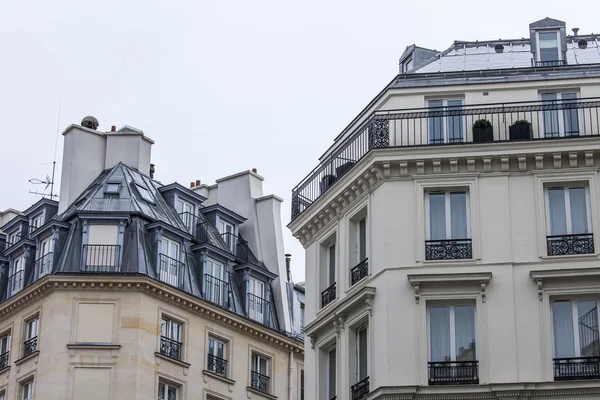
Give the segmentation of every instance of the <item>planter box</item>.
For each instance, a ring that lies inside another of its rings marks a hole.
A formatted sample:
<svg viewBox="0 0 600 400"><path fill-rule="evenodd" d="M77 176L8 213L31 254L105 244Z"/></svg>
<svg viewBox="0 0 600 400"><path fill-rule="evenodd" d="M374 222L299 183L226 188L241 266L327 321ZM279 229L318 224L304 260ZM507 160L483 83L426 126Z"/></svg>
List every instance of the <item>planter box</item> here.
<svg viewBox="0 0 600 400"><path fill-rule="evenodd" d="M355 163L351 161L349 161L336 168L337 179L338 178L340 178L342 176L353 167Z"/></svg>
<svg viewBox="0 0 600 400"><path fill-rule="evenodd" d="M485 142L489 142L493 141L493 127L473 127L473 142L476 143Z"/></svg>
<svg viewBox="0 0 600 400"><path fill-rule="evenodd" d="M532 129L531 125L527 124L528 125L522 124L515 125L509 126L509 136L510 140L515 140L532 139Z"/></svg>
<svg viewBox="0 0 600 400"><path fill-rule="evenodd" d="M325 175L322 179L320 183L320 191L321 195L323 193L335 182L336 178L334 175Z"/></svg>

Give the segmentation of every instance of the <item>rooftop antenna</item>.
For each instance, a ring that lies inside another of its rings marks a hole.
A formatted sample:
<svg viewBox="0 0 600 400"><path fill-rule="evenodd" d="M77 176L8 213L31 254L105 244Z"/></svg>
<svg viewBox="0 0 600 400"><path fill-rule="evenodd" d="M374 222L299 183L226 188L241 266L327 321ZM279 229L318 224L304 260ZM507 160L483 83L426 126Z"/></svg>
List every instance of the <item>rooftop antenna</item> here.
<svg viewBox="0 0 600 400"><path fill-rule="evenodd" d="M54 157L52 164L52 174L50 178L47 174L45 179L39 179L35 178L29 179L30 183L38 185L45 185L44 192L29 191L30 194L40 195L43 197L49 196L50 199L57 198L58 194L54 194L55 173L56 167L56 156L58 143L58 139L60 123L62 104L62 99L59 104L58 117L56 132ZM50 194L45 192L50 188Z"/></svg>

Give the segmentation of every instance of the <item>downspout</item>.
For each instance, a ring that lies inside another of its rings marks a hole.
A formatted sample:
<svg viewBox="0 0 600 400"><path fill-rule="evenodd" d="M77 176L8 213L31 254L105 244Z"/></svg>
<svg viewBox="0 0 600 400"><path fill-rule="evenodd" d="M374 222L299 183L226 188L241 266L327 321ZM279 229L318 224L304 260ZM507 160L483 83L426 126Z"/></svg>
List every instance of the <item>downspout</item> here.
<svg viewBox="0 0 600 400"><path fill-rule="evenodd" d="M293 358L294 360L293 352L293 348L290 352L289 360L288 379L288 400L292 400L293 390L292 380L293 366Z"/></svg>

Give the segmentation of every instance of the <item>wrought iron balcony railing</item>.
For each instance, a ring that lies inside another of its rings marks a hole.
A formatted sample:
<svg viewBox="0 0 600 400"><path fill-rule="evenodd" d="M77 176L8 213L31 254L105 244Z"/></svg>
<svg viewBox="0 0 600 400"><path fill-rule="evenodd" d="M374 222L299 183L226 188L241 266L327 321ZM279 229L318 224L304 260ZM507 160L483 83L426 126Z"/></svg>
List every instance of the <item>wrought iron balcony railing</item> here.
<svg viewBox="0 0 600 400"><path fill-rule="evenodd" d="M38 273L38 277L43 277L43 276L52 272L53 254L52 252L51 252L44 255L37 259L35 263L35 267Z"/></svg>
<svg viewBox="0 0 600 400"><path fill-rule="evenodd" d="M23 289L24 281L24 272L25 271L21 270L16 272L9 277L9 287L11 290L11 294L15 294Z"/></svg>
<svg viewBox="0 0 600 400"><path fill-rule="evenodd" d="M258 322L269 325L269 305L270 307L269 301L255 295L249 293L247 294L248 310L248 317Z"/></svg>
<svg viewBox="0 0 600 400"><path fill-rule="evenodd" d="M458 361L454 362L428 362L429 385L445 385L468 384L479 384L478 371L478 361Z"/></svg>
<svg viewBox="0 0 600 400"><path fill-rule="evenodd" d="M225 308L229 308L229 287L228 283L209 274L204 274L204 295L205 299L218 305Z"/></svg>
<svg viewBox="0 0 600 400"><path fill-rule="evenodd" d="M336 299L336 283L333 283L331 286L324 290L321 294L322 303L321 307L324 307Z"/></svg>
<svg viewBox="0 0 600 400"><path fill-rule="evenodd" d="M351 270L351 285L355 284L367 276L368 276L368 259L366 259L362 261L356 266Z"/></svg>
<svg viewBox="0 0 600 400"><path fill-rule="evenodd" d="M227 377L227 360L218 357L210 354L208 354L207 366L207 370L216 374L223 377Z"/></svg>
<svg viewBox="0 0 600 400"><path fill-rule="evenodd" d="M1 370L8 367L9 365L9 357L10 353L8 351L0 355L0 370Z"/></svg>
<svg viewBox="0 0 600 400"><path fill-rule="evenodd" d="M181 351L182 343L167 337L161 335L160 342L160 354L164 355L172 359L181 360Z"/></svg>
<svg viewBox="0 0 600 400"><path fill-rule="evenodd" d="M565 64L567 64L566 60L551 60L549 61L536 61L535 64L536 67L557 66L567 65Z"/></svg>
<svg viewBox="0 0 600 400"><path fill-rule="evenodd" d="M351 385L351 390L352 400L360 400L364 398L370 391L369 384L369 377L367 377L359 382L352 386Z"/></svg>
<svg viewBox="0 0 600 400"><path fill-rule="evenodd" d="M594 357L564 358L554 358L554 377L555 381L568 380L600 379L600 356Z"/></svg>
<svg viewBox="0 0 600 400"><path fill-rule="evenodd" d="M184 263L177 260L166 255L161 253L159 256L159 279L164 282L170 285L181 288L183 284L184 269L185 265Z"/></svg>
<svg viewBox="0 0 600 400"><path fill-rule="evenodd" d="M82 272L106 273L117 272L120 270L120 262L121 246L117 245L95 245L84 245L82 255Z"/></svg>
<svg viewBox="0 0 600 400"><path fill-rule="evenodd" d="M246 263L250 263L258 265L259 261L255 256L251 250L249 246L247 241L240 236L235 235L231 233L222 233L221 236L225 244L231 253L235 255L238 261Z"/></svg>
<svg viewBox="0 0 600 400"><path fill-rule="evenodd" d="M584 233L586 234L564 235L555 235L547 236L547 252L548 256L572 255L583 254L590 254L594 253L594 242L592 233Z"/></svg>
<svg viewBox="0 0 600 400"><path fill-rule="evenodd" d="M24 344L24 357L25 357L37 351L38 347L38 337L36 336L25 341Z"/></svg>
<svg viewBox="0 0 600 400"><path fill-rule="evenodd" d="M321 159L320 164L303 179L292 191L292 220L296 218L331 187L371 150L379 148L425 146L453 146L471 143L482 143L524 140L539 140L600 135L600 98L579 98L581 99L466 105L395 110L378 111L365 118L364 122L351 132ZM474 123L481 120L486 120L489 124Z"/></svg>
<svg viewBox="0 0 600 400"><path fill-rule="evenodd" d="M425 260L449 260L472 259L472 239L451 239L449 240L425 240Z"/></svg>
<svg viewBox="0 0 600 400"><path fill-rule="evenodd" d="M256 390L260 391L264 393L269 393L269 383L270 377L259 373L254 371L251 371L251 387Z"/></svg>

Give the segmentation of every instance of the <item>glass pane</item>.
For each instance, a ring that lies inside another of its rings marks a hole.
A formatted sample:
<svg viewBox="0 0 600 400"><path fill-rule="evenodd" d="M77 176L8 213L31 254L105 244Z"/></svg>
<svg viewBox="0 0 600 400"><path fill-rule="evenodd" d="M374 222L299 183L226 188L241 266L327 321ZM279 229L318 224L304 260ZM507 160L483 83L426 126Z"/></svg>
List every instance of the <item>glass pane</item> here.
<svg viewBox="0 0 600 400"><path fill-rule="evenodd" d="M446 228L445 205L445 193L429 193L430 219L430 240L442 240L446 239Z"/></svg>
<svg viewBox="0 0 600 400"><path fill-rule="evenodd" d="M454 308L455 316L455 341L456 361L476 361L475 317L475 307L471 305L467 306L457 306Z"/></svg>
<svg viewBox="0 0 600 400"><path fill-rule="evenodd" d="M539 35L540 61L555 61L559 60L558 49L557 32L540 32Z"/></svg>
<svg viewBox="0 0 600 400"><path fill-rule="evenodd" d="M356 261L360 262L366 259L366 218L363 218L363 219L359 221L359 251L358 258L360 258Z"/></svg>
<svg viewBox="0 0 600 400"><path fill-rule="evenodd" d="M562 103L567 107L563 110L564 126L564 136L579 136L579 124L577 104L577 93L563 93L561 97L562 97Z"/></svg>
<svg viewBox="0 0 600 400"><path fill-rule="evenodd" d="M268 363L267 359L260 357L259 358L259 372L263 375L268 375Z"/></svg>
<svg viewBox="0 0 600 400"><path fill-rule="evenodd" d="M430 329L429 333L430 337L430 357L432 362L441 361L451 361L450 336L450 307L433 307L429 309L430 317Z"/></svg>
<svg viewBox="0 0 600 400"><path fill-rule="evenodd" d="M167 320L163 319L162 318L161 325L161 336L167 336L167 324L168 324Z"/></svg>
<svg viewBox="0 0 600 400"><path fill-rule="evenodd" d="M570 208L571 216L571 233L574 234L588 233L586 197L585 188L570 188L569 191Z"/></svg>
<svg viewBox="0 0 600 400"><path fill-rule="evenodd" d="M165 386L163 383L159 383L158 398L158 400L165 400Z"/></svg>
<svg viewBox="0 0 600 400"><path fill-rule="evenodd" d="M429 117L428 122L428 132L429 144L444 143L443 121L442 112L443 101L439 100L440 101L429 101L428 105L430 109L429 111L436 114L436 115Z"/></svg>
<svg viewBox="0 0 600 400"><path fill-rule="evenodd" d="M358 359L359 359L358 372L358 380L361 381L367 377L368 350L367 345L367 330L368 329L364 328L358 331L358 350L359 354Z"/></svg>
<svg viewBox="0 0 600 400"><path fill-rule="evenodd" d="M455 193L450 193L451 228L451 239L469 239L467 229L467 217L466 192L457 192Z"/></svg>
<svg viewBox="0 0 600 400"><path fill-rule="evenodd" d="M548 191L549 214L550 230L550 235L563 235L567 234L565 207L564 188L550 188Z"/></svg>
<svg viewBox="0 0 600 400"><path fill-rule="evenodd" d="M211 338L209 338L208 345L208 354L213 355L215 355L215 341Z"/></svg>
<svg viewBox="0 0 600 400"><path fill-rule="evenodd" d="M328 396L330 399L336 396L336 349L334 349L329 352L328 363L328 392Z"/></svg>
<svg viewBox="0 0 600 400"><path fill-rule="evenodd" d="M176 400L177 396L176 389L177 388L169 386L168 389L168 400Z"/></svg>
<svg viewBox="0 0 600 400"><path fill-rule="evenodd" d="M336 250L336 246L334 243L329 249L329 255L328 253L329 258L328 265L329 270L328 271L328 286L332 285L335 281L335 274Z"/></svg>
<svg viewBox="0 0 600 400"><path fill-rule="evenodd" d="M543 112L544 132L544 137L559 137L559 129L558 110L546 110ZM548 104L544 105L548 108L553 107L552 104L556 104L557 96L555 93L546 93L541 95L542 101Z"/></svg>
<svg viewBox="0 0 600 400"><path fill-rule="evenodd" d="M591 357L600 355L600 340L599 335L598 312L597 301L577 301L578 323L578 328L580 348L580 357Z"/></svg>
<svg viewBox="0 0 600 400"><path fill-rule="evenodd" d="M572 303L567 301L561 301L552 303L553 330L554 336L554 358L563 358L574 357L576 356L575 352L573 326Z"/></svg>
<svg viewBox="0 0 600 400"><path fill-rule="evenodd" d="M463 115L449 115L447 119L448 143L456 143L463 142ZM448 102L448 106L447 110L453 114L460 112L462 108L462 100L452 100Z"/></svg>

